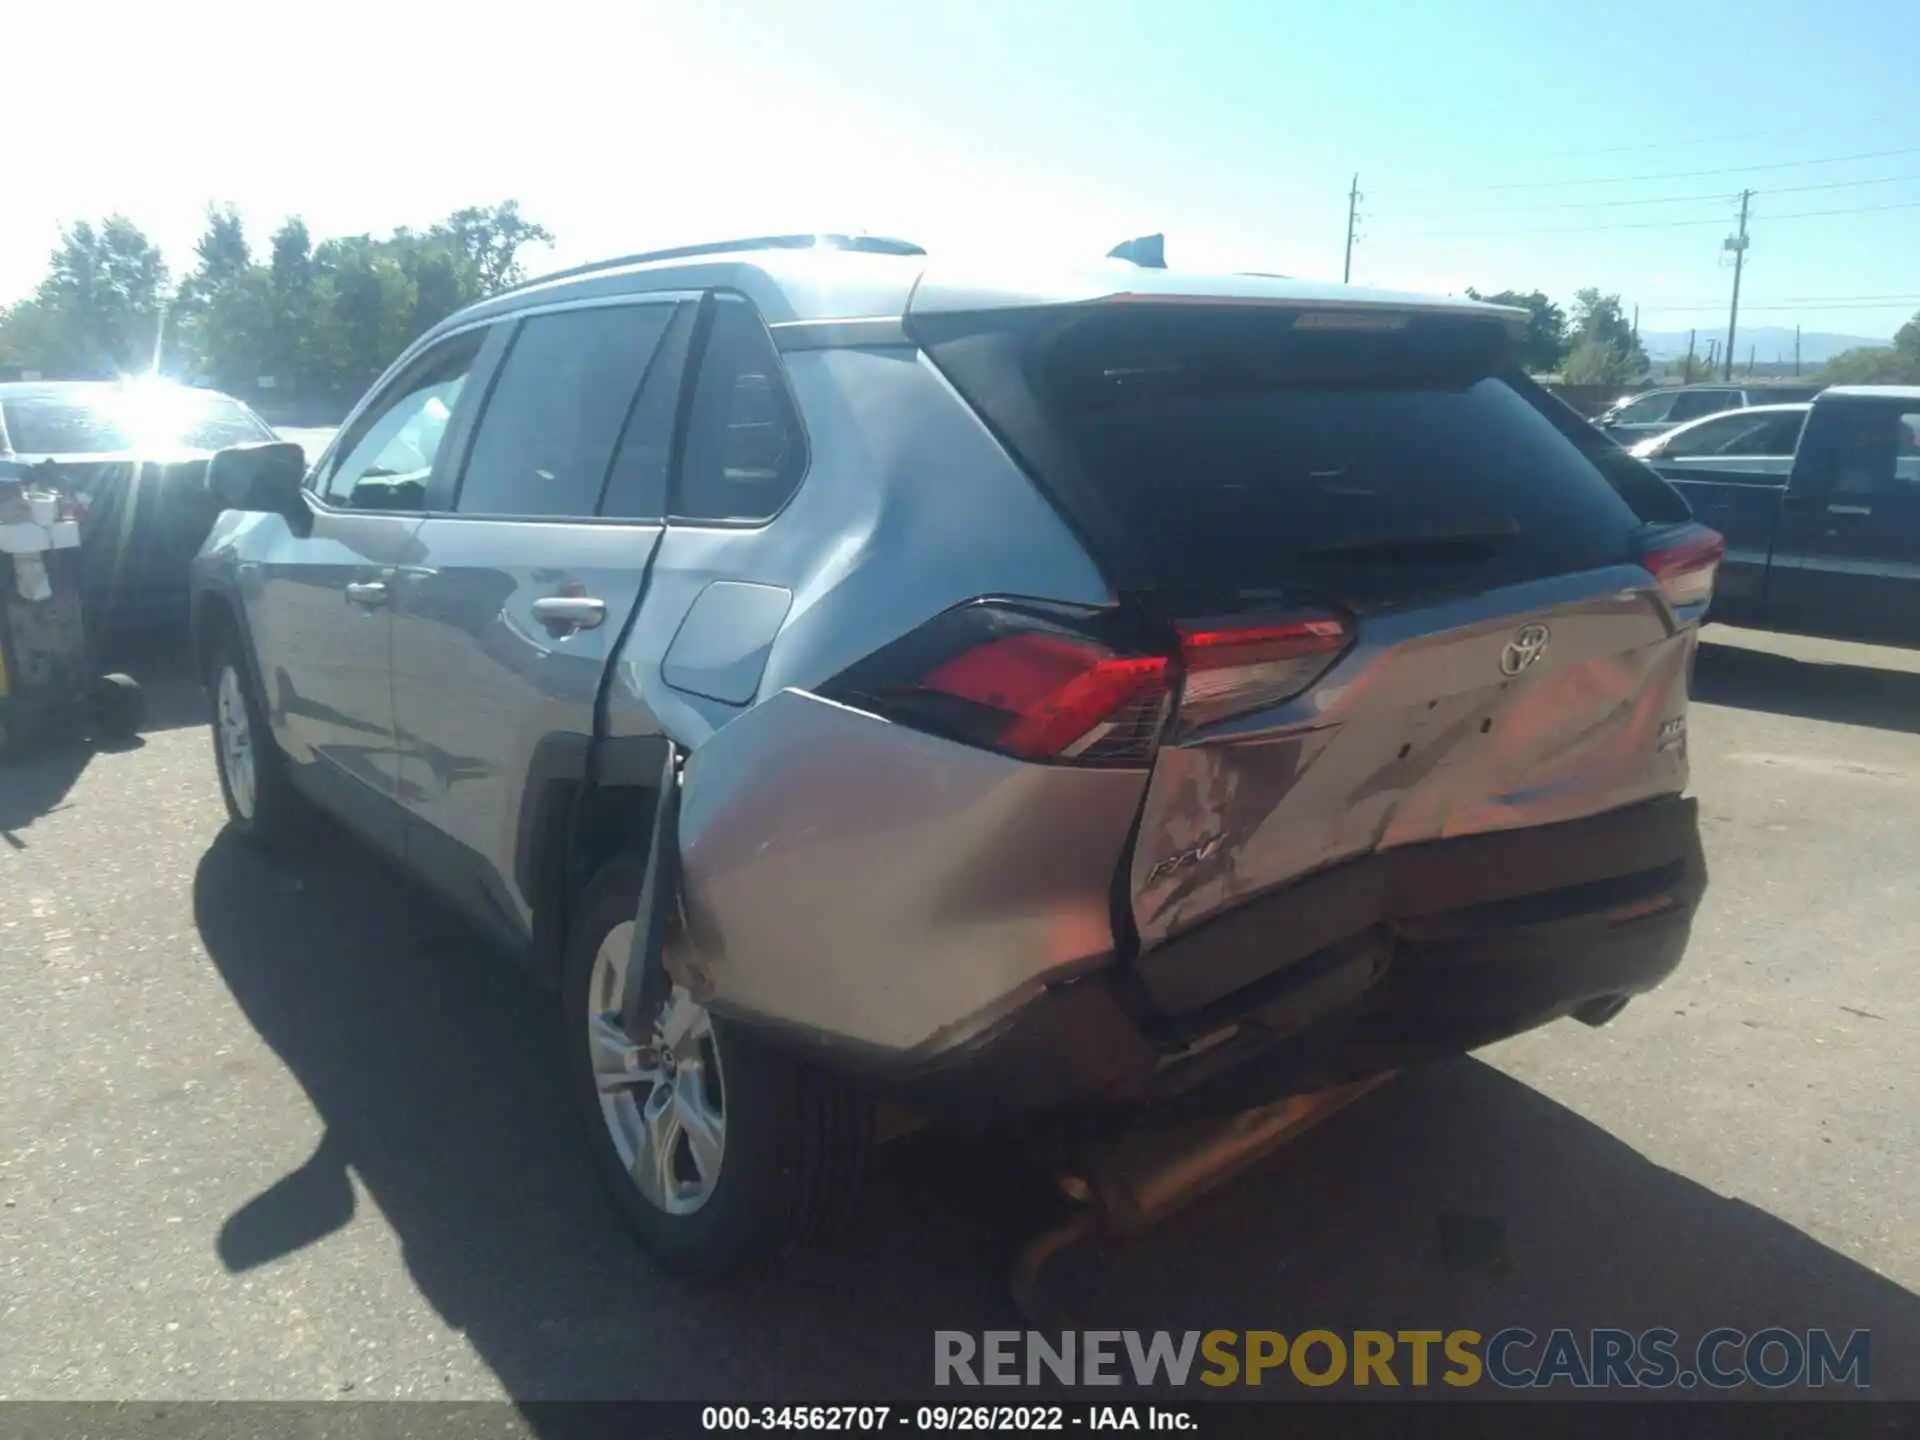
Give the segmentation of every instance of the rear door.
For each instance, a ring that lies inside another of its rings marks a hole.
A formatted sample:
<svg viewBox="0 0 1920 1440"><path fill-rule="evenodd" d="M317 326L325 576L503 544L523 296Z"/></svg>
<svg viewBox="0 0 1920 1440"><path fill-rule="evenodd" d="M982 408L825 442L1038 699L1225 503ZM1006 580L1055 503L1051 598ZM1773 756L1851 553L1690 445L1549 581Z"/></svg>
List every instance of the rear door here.
<svg viewBox="0 0 1920 1440"><path fill-rule="evenodd" d="M809 469L807 436L773 337L755 307L741 295L717 291L703 299L695 343L696 362L682 452L670 493L669 518L643 606L624 654L632 664L626 681L668 732L689 746L699 744L755 702L770 652L804 579L817 572L834 539L779 521Z"/></svg>
<svg viewBox="0 0 1920 1440"><path fill-rule="evenodd" d="M683 362L695 312L689 296L658 293L540 309L501 323L504 354L472 429L463 465L437 489L398 575L393 665L401 798L413 821L408 837L409 860L460 905L509 940L525 939L531 923L530 881L521 828L528 787L552 767L579 769L593 733L602 676L637 600L657 544Z"/></svg>
<svg viewBox="0 0 1920 1440"><path fill-rule="evenodd" d="M1816 408L1816 418L1809 426L1783 516L1778 566L1770 581L1769 598L1794 625L1837 635L1911 643L1920 633L1920 402L1910 400L1873 400L1848 396Z"/></svg>
<svg viewBox="0 0 1920 1440"><path fill-rule="evenodd" d="M1375 849L1584 817L1684 788L1684 751L1665 742L1662 726L1684 715L1691 640L1637 562L1643 525L1686 518L1674 491L1509 367L1505 339L1484 322L1383 314L1329 315L1264 306L1184 307L1165 301L993 317L930 318L920 328L936 361L1018 450L1129 595L1178 632L1186 673L1175 730L1155 761L1127 880L1134 923L1146 951L1260 894Z"/></svg>

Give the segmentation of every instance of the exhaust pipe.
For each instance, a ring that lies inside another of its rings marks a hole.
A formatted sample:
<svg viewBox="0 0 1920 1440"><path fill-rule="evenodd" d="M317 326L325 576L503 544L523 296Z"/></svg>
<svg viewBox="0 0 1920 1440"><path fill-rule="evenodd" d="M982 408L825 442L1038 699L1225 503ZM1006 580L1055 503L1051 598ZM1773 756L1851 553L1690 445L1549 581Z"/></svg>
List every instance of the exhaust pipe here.
<svg viewBox="0 0 1920 1440"><path fill-rule="evenodd" d="M1171 1125L1151 1125L1087 1147L1071 1157L1058 1182L1064 1194L1086 1207L1080 1215L1034 1239L1022 1252L1012 1276L1013 1299L1035 1328L1060 1328L1061 1312L1040 1287L1041 1272L1055 1256L1093 1234L1136 1236L1256 1165L1262 1159L1392 1078L1391 1072L1325 1091L1293 1096L1226 1117Z"/></svg>

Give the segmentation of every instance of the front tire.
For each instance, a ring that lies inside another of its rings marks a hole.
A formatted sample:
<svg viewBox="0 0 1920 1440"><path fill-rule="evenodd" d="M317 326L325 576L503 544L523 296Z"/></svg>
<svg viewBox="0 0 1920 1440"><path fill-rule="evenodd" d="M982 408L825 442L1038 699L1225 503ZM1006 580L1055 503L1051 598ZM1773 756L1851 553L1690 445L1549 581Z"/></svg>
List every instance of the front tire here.
<svg viewBox="0 0 1920 1440"><path fill-rule="evenodd" d="M212 701L211 729L216 769L231 828L244 838L263 847L278 848L290 844L305 829L301 799L294 790L266 720L266 713L235 636L229 627L212 649L207 677Z"/></svg>
<svg viewBox="0 0 1920 1440"><path fill-rule="evenodd" d="M789 1247L827 1236L845 1219L872 1141L872 1109L840 1080L767 1047L751 1030L712 1016L678 986L639 1042L620 1029L625 955L631 944L644 872L638 862L618 862L592 881L583 896L566 948L561 1011L569 1080L594 1162L622 1215L646 1250L670 1272L711 1280L733 1279L763 1266Z"/></svg>

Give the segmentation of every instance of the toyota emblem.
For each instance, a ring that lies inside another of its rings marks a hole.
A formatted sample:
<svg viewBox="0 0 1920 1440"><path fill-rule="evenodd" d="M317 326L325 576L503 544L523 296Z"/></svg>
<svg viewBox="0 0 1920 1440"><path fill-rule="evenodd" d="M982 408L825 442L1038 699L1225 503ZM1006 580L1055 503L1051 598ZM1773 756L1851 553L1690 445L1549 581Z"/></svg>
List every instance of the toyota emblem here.
<svg viewBox="0 0 1920 1440"><path fill-rule="evenodd" d="M1550 638L1549 628L1538 623L1520 628L1502 650L1500 668L1508 676L1518 676L1537 662L1545 652Z"/></svg>

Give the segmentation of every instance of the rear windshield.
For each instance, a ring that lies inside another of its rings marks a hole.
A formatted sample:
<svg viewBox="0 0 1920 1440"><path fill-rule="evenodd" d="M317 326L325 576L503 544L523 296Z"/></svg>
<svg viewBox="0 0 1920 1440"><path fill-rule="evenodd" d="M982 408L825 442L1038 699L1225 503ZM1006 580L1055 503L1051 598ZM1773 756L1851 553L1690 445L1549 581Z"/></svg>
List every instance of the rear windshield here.
<svg viewBox="0 0 1920 1440"><path fill-rule="evenodd" d="M190 450L212 451L232 445L273 439L271 432L239 403L224 396L189 393L116 393L98 398L29 397L0 400L0 413L13 451L29 455L68 455L129 452L156 453Z"/></svg>
<svg viewBox="0 0 1920 1440"><path fill-rule="evenodd" d="M1615 563L1632 556L1632 533L1648 520L1685 518L1685 504L1653 474L1509 367L1506 337L1496 326L1409 318L1390 330L1321 329L1284 310L1138 306L1028 312L921 326L928 352L1016 452L1088 540L1116 583L1204 597L1305 589L1361 606L1478 589Z"/></svg>

